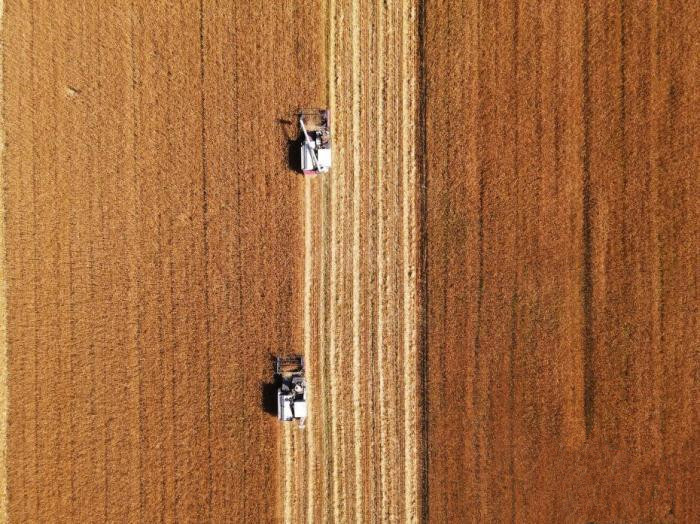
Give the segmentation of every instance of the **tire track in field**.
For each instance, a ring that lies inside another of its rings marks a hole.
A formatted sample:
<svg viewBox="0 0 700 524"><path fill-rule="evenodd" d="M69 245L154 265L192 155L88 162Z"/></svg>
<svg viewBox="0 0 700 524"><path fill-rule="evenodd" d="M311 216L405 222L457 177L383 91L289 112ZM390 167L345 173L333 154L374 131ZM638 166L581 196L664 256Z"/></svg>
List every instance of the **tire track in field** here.
<svg viewBox="0 0 700 524"><path fill-rule="evenodd" d="M418 414L420 407L417 401L419 391L417 337L417 290L416 273L418 250L415 235L418 227L416 209L417 189L417 160L416 151L417 135L415 122L417 115L417 69L416 65L417 51L417 22L415 1L404 0L402 7L402 114L403 192L402 241L403 273L403 310L404 392L404 435L405 447L404 451L405 507L404 521L415 521L420 513L418 486Z"/></svg>
<svg viewBox="0 0 700 524"><path fill-rule="evenodd" d="M307 178L304 183L304 242L305 246L304 267L304 284L303 313L304 321L303 334L305 362L310 362L312 347L312 324L311 320L312 294L313 244L311 197L311 179ZM307 428L305 439L307 452L306 469L306 505L312 507L314 503L315 471L315 464L316 458L315 451L316 447L310 439L313 434L314 419L310 417L306 421ZM313 391L310 390L308 397L308 413L314 413L315 406ZM313 383L314 374L307 374L309 384Z"/></svg>
<svg viewBox="0 0 700 524"><path fill-rule="evenodd" d="M280 448L281 455L280 462L283 466L284 473L282 474L283 481L281 489L282 505L282 514L284 522L293 522L292 516L294 495L293 491L294 483L294 473L293 434L294 428L286 424L281 432L283 442Z"/></svg>
<svg viewBox="0 0 700 524"><path fill-rule="evenodd" d="M7 505L8 488L7 483L7 447L8 407L7 339L7 319L5 251L5 194L4 189L0 193L0 522L7 522L8 518ZM4 116L4 99L0 104L0 187L5 188L5 172L4 151L5 147ZM0 34L4 34L4 0L0 0ZM0 53L0 93L3 92L3 55Z"/></svg>
<svg viewBox="0 0 700 524"><path fill-rule="evenodd" d="M353 188L352 211L353 220L352 251L352 354L353 399L359 399L362 393L360 381L362 376L361 361L360 332L360 311L361 307L360 294L360 183L361 172L360 159L360 50L359 11L356 0L354 0L352 8L352 102L353 106L352 133L353 155ZM363 507L362 487L363 483L361 466L362 460L362 448L360 439L353 438L354 456L354 501L356 509ZM355 436L360 435L362 428L362 411L358 401L353 410L353 428Z"/></svg>
<svg viewBox="0 0 700 524"><path fill-rule="evenodd" d="M384 444L386 440L385 405L385 375L382 365L384 361L384 350L383 335L384 331L382 310L383 304L382 282L384 281L384 259L379 254L384 247L382 177L384 170L384 136L381 132L384 128L384 94L380 92L378 100L378 109L377 128L380 132L377 137L377 190L377 218L376 231L378 251L377 255L377 288L378 308L376 332L372 335L376 337L377 357L379 365L379 390L380 438L378 454L380 458L379 499L379 507L382 520L386 517L385 505L387 488L386 483L387 476L386 471L386 453ZM384 33L384 11L380 6L378 14L378 39L380 51L378 58L378 86L383 81L385 69L385 60L383 50L385 44Z"/></svg>
<svg viewBox="0 0 700 524"><path fill-rule="evenodd" d="M285 487L281 492L284 521L370 521L417 522L420 510L418 459L417 297L416 186L416 6L409 0L362 2L358 0L327 0L327 45L328 105L331 110L334 141L334 164L330 174L306 179L304 191L304 248L303 349L307 364L310 414L303 432L293 428L282 436L295 442L282 448L293 454L293 460L284 459Z"/></svg>
<svg viewBox="0 0 700 524"><path fill-rule="evenodd" d="M337 217L338 213L337 196L337 181L339 177L344 175L344 169L337 169L337 176L324 177L329 187L330 209L330 228L322 231L323 238L329 238L330 250L330 264L328 276L329 287L327 293L329 300L328 315L326 324L328 341L327 353L330 370L328 395L330 399L330 420L324 421L324 424L330 424L331 431L330 448L326 454L329 458L331 466L332 504L330 505L332 520L338 522L341 514L340 510L341 498L340 465L341 459L338 452L340 447L339 430L339 415L337 407L339 394L338 387L338 361L340 357L336 343L336 327L337 317L336 313L337 291ZM338 72L336 68L335 57L331 50L330 59L330 85L329 93L331 114L336 115L336 100L335 79ZM335 166L341 166L343 149L341 141L335 141ZM336 3L331 3L331 25L329 29L332 38L331 43L335 42L336 21L334 16Z"/></svg>

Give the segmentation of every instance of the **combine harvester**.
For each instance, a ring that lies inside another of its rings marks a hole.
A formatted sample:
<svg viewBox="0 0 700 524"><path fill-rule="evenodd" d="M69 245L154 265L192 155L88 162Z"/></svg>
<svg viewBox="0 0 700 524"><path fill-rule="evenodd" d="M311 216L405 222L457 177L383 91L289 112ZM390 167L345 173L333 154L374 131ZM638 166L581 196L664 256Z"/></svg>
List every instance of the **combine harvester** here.
<svg viewBox="0 0 700 524"><path fill-rule="evenodd" d="M304 360L302 356L295 355L286 357L280 356L276 357L275 362L275 373L278 386L277 397L278 419L282 421L289 421L298 420L300 429L304 427L304 423L307 416L307 402L306 385L304 365Z"/></svg>
<svg viewBox="0 0 700 524"><path fill-rule="evenodd" d="M331 166L331 159L332 159L331 148L330 111L325 109L315 109L311 110L299 110L299 125L304 137L301 147L301 168L304 174L309 175L328 172Z"/></svg>
<svg viewBox="0 0 700 524"><path fill-rule="evenodd" d="M275 377L277 385L277 412L279 421L299 421L299 427L303 428L307 413L307 399L304 360L302 356L294 355L290 356L277 356L275 360ZM330 113L327 109L310 109L299 111L298 115L300 128L303 135L300 151L301 161L301 168L304 174L310 175L322 173L326 173L330 170L332 157L331 148Z"/></svg>

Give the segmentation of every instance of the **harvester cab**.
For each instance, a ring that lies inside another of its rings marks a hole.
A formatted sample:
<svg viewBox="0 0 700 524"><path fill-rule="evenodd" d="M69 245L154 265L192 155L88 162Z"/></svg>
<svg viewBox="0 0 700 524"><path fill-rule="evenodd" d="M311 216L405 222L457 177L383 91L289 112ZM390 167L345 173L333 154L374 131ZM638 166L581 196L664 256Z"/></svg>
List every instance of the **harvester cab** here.
<svg viewBox="0 0 700 524"><path fill-rule="evenodd" d="M326 109L315 109L311 110L299 110L299 125L303 135L300 154L301 156L301 167L304 174L311 174L324 173L328 172L331 166L331 145L330 112Z"/></svg>
<svg viewBox="0 0 700 524"><path fill-rule="evenodd" d="M303 428L307 413L307 401L306 384L304 368L304 360L302 356L295 355L286 357L278 356L275 360L275 372L278 386L277 395L278 419L282 421L289 421L298 420L300 428Z"/></svg>

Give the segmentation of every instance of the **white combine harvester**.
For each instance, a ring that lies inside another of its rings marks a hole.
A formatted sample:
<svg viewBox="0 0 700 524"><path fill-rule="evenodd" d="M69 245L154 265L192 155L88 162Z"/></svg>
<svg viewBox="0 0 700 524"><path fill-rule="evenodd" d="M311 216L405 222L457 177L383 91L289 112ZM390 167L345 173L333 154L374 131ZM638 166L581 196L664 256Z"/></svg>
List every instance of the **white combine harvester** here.
<svg viewBox="0 0 700 524"><path fill-rule="evenodd" d="M305 420L307 416L307 404L306 383L304 369L304 360L302 356L295 355L286 357L278 356L275 360L275 371L278 385L277 396L278 419L282 421L288 421L299 420L299 427L303 428Z"/></svg>
<svg viewBox="0 0 700 524"><path fill-rule="evenodd" d="M301 110L299 113L299 125L304 137L301 147L301 167L304 174L310 174L325 173L329 171L332 157L331 150L330 112L325 109L316 109L314 110Z"/></svg>

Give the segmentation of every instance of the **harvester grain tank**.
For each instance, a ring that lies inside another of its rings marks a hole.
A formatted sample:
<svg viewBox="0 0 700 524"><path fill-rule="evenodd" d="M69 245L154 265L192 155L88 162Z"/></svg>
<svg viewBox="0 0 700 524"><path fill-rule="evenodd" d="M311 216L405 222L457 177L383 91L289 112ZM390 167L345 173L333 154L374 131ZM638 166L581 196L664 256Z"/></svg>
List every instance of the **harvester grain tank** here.
<svg viewBox="0 0 700 524"><path fill-rule="evenodd" d="M304 174L311 174L324 173L328 172L331 166L332 155L331 147L330 111L326 109L314 109L312 110L303 110L299 111L299 125L303 135L300 154L301 156L301 167Z"/></svg>

